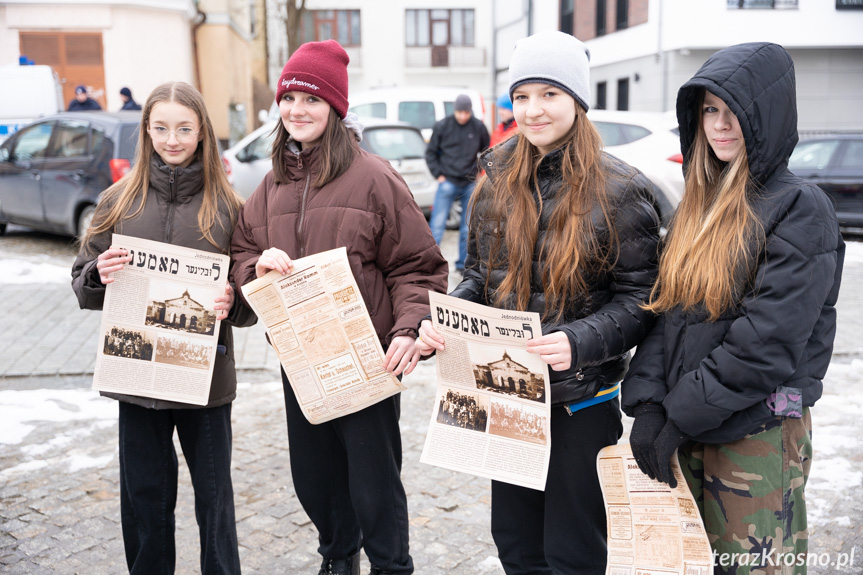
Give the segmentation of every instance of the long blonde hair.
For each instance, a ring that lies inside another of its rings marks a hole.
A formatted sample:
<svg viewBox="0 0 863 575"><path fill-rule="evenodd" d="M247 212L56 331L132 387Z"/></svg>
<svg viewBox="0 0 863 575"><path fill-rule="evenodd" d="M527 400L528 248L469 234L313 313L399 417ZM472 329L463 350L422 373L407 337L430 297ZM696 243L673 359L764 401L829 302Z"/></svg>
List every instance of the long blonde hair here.
<svg viewBox="0 0 863 575"><path fill-rule="evenodd" d="M550 216L544 242L540 249L542 281L546 305L543 320L558 320L565 315L567 303L578 297L589 298L585 273L609 268L616 257L616 238L607 195L607 173L603 166L600 135L577 103L575 121L561 148L561 178L558 202ZM484 222L472 221L471 229L476 230L478 224L491 225L504 233L496 235L489 250L488 269L494 269L505 243L507 262L506 275L497 290L495 305L501 306L509 299L519 309L526 309L531 295L531 271L539 229L542 200L537 181L538 169L544 155L522 134L518 134L514 150L510 156L497 160L504 166L492 184L486 175L479 180L471 205L487 200L489 208L484 215ZM601 209L608 231L608 238L601 239L591 217L592 211L597 205Z"/></svg>
<svg viewBox="0 0 863 575"><path fill-rule="evenodd" d="M103 194L99 204L107 208L97 211L92 223L81 242L85 248L90 249L92 240L97 235L112 230L121 220L135 218L141 213L146 203L150 179L151 160L155 152L148 130L150 113L155 105L164 102L175 102L195 112L200 124L202 137L195 152L202 164L204 184L202 205L198 213L198 226L204 238L215 247L222 250L213 237L210 230L218 222L229 234L236 222L238 211L244 200L232 189L220 159L216 137L202 95L192 86L183 82L169 82L154 88L143 107L134 164L128 174L108 188ZM228 209L231 228L225 228L225 224L218 217L219 206L222 202ZM139 206L132 214L128 213L137 201Z"/></svg>
<svg viewBox="0 0 863 575"><path fill-rule="evenodd" d="M714 155L704 132L702 118L704 94L698 99L696 136L693 143L683 197L673 218L660 259L658 277L645 308L659 314L680 305L687 312L703 307L708 312L710 322L718 319L722 313L738 304L744 288L751 279L759 246L763 244L764 236L762 225L752 207L751 194L755 187L750 175L747 153L744 146L736 157L726 164Z"/></svg>

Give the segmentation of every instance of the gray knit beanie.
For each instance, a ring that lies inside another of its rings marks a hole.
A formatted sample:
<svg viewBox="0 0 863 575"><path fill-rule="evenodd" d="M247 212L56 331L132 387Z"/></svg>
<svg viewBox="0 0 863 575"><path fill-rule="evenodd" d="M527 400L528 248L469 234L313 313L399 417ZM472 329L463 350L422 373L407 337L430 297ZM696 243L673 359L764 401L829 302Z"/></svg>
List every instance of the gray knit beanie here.
<svg viewBox="0 0 863 575"><path fill-rule="evenodd" d="M573 97L587 111L591 97L589 77L589 65L590 53L588 47L573 36L559 31L548 31L538 33L522 39L515 44L509 67L510 81L509 93L511 98L516 87L528 83L544 83L563 89Z"/></svg>

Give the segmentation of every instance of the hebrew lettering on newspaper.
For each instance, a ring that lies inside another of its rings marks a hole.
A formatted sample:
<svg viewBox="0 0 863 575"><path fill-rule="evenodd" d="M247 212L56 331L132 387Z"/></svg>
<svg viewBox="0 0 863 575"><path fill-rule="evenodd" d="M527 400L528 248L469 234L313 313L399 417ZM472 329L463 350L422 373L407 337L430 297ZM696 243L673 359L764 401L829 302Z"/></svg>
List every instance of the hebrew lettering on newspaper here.
<svg viewBox="0 0 863 575"><path fill-rule="evenodd" d="M93 388L102 391L147 397L197 405L207 405L213 371L216 360L220 321L216 320L215 298L225 292L230 261L228 256L114 233L111 246L128 250L132 260L113 276L115 281L106 286L96 364L94 372Z"/></svg>
<svg viewBox="0 0 863 575"><path fill-rule="evenodd" d="M305 416L313 424L324 422L365 408L405 389L399 380L383 368L385 355L349 265L346 249L342 247L293 261L293 270L286 276L273 271L241 287L246 300L266 326L270 342L274 348Z"/></svg>
<svg viewBox="0 0 863 575"><path fill-rule="evenodd" d="M605 447L597 455L597 468L607 515L607 530L608 560L606 575L709 575L713 573L711 549L699 510L682 474L676 455L672 456L672 468L678 487L672 488L664 483L651 479L640 470L634 458L629 443Z"/></svg>
<svg viewBox="0 0 863 575"><path fill-rule="evenodd" d="M544 491L550 455L550 401L548 367L537 355L526 353L526 340L542 335L539 314L498 309L440 294L429 292L434 328L445 337L446 350L437 353L438 386L425 442L421 457L421 462Z"/></svg>

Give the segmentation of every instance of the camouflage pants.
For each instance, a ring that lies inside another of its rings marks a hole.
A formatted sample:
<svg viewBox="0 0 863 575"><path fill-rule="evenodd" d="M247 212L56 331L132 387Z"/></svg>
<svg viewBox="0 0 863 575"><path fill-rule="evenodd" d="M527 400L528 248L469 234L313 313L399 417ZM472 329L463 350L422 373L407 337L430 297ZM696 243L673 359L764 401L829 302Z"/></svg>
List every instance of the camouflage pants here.
<svg viewBox="0 0 863 575"><path fill-rule="evenodd" d="M683 473L701 511L714 555L714 574L721 575L806 575L806 560L808 548L808 533L804 492L811 463L811 417L807 407L802 418L777 417L754 432L735 442L717 445L695 444L679 449L679 459Z"/></svg>

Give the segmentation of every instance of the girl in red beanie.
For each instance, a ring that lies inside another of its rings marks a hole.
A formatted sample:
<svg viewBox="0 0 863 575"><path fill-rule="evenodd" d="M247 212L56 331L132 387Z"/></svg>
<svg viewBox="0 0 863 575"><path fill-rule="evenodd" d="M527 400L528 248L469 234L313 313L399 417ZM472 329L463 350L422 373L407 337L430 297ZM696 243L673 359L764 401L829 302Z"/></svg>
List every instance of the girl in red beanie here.
<svg viewBox="0 0 863 575"><path fill-rule="evenodd" d="M244 206L232 240L233 280L240 286L274 269L283 274L290 272L293 259L344 246L357 283L386 354L384 367L395 375L411 373L419 358L414 341L419 320L428 313L428 289L443 292L447 285L448 266L406 184L386 160L358 148L359 127L345 118L348 106L348 56L336 41L304 43L286 63L276 91L281 118L272 152L273 168ZM361 411L313 426L306 420L283 370L292 476L297 496L319 533L319 552L323 558L319 575L359 573L359 551L362 546L371 564L371 573L413 573L413 564L408 548L408 518L406 496L400 477L402 452L399 426L400 396L389 397Z"/></svg>

